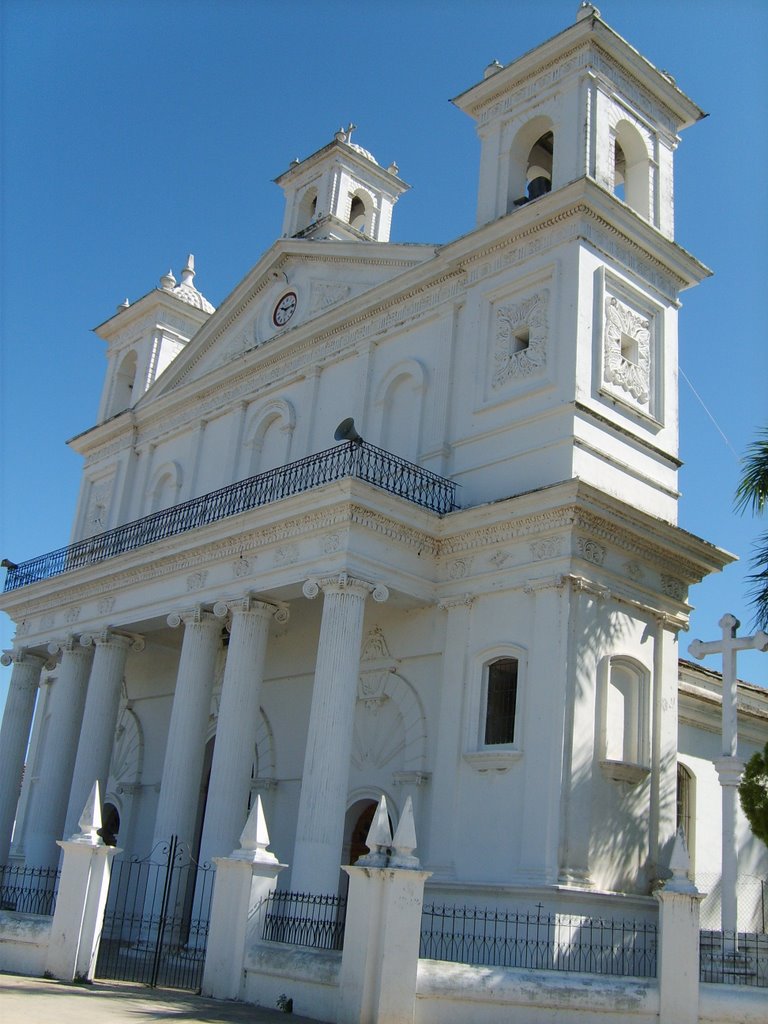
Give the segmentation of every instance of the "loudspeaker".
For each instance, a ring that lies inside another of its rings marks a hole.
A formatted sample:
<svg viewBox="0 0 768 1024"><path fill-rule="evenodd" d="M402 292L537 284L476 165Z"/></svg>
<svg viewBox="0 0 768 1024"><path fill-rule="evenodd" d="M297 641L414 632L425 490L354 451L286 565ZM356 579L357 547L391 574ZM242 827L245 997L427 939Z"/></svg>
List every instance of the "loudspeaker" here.
<svg viewBox="0 0 768 1024"><path fill-rule="evenodd" d="M363 439L355 429L354 420L351 416L343 420L338 426L334 434L335 441L349 441L358 444L363 444Z"/></svg>

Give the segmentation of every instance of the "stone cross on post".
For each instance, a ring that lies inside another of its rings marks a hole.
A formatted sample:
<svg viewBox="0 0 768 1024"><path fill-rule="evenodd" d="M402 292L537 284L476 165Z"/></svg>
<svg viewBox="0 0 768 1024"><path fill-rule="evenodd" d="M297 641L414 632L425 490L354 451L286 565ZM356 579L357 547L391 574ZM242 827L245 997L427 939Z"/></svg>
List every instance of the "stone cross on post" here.
<svg viewBox="0 0 768 1024"><path fill-rule="evenodd" d="M724 932L737 932L737 897L736 796L744 765L738 758L737 703L737 683L736 664L738 651L747 649L768 650L768 634L762 631L747 637L735 636L741 622L728 612L718 621L722 631L722 639L705 643L695 639L689 646L689 653L699 661L711 654L722 654L722 755L715 763L722 789L722 869L721 892L721 927Z"/></svg>

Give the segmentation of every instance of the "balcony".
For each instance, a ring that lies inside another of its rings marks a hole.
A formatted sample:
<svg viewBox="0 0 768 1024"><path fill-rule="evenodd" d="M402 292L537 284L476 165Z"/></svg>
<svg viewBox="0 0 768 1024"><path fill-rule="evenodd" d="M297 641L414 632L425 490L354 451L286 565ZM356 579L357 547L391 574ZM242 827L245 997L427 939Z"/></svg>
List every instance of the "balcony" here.
<svg viewBox="0 0 768 1024"><path fill-rule="evenodd" d="M458 508L455 502L456 484L431 472L367 443L351 441L209 493L24 562L8 571L4 587L6 592L77 569L85 567L163 539L177 535L346 477L355 477L441 515Z"/></svg>

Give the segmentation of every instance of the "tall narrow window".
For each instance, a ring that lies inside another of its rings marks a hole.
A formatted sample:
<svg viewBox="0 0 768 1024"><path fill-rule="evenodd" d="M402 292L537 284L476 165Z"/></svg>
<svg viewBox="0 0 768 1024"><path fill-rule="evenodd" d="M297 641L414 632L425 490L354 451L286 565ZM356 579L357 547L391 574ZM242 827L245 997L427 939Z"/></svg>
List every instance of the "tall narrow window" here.
<svg viewBox="0 0 768 1024"><path fill-rule="evenodd" d="M686 843L690 850L691 837L691 787L692 775L684 765L678 763L677 770L676 828L682 828L686 839Z"/></svg>
<svg viewBox="0 0 768 1024"><path fill-rule="evenodd" d="M352 227L364 233L366 226L366 206L360 196L354 195L351 201L349 222Z"/></svg>
<svg viewBox="0 0 768 1024"><path fill-rule="evenodd" d="M487 668L484 738L485 746L514 743L518 669L518 660L513 658L501 658L489 664Z"/></svg>

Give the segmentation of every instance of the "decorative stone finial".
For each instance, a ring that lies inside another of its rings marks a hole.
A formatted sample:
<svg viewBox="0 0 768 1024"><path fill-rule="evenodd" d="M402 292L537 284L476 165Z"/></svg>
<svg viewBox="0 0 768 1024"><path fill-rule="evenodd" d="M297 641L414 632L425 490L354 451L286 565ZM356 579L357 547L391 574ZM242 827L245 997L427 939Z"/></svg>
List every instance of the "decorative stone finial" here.
<svg viewBox="0 0 768 1024"><path fill-rule="evenodd" d="M173 291L177 283L171 268L167 273L160 278L160 287L164 290L169 291Z"/></svg>
<svg viewBox="0 0 768 1024"><path fill-rule="evenodd" d="M664 883L665 891L688 893L698 893L697 888L687 875L690 868L690 860L683 828L679 827L673 842L670 860L670 869L672 873L672 877Z"/></svg>
<svg viewBox="0 0 768 1024"><path fill-rule="evenodd" d="M587 0L583 0L577 11L576 20L578 22L590 17L600 17L600 10L594 5Z"/></svg>
<svg viewBox="0 0 768 1024"><path fill-rule="evenodd" d="M342 125L334 135L335 140L339 142L346 142L347 138L346 133Z"/></svg>
<svg viewBox="0 0 768 1024"><path fill-rule="evenodd" d="M257 795L256 801L252 807L245 826L240 837L240 848L232 853L232 858L245 860L255 863L264 863L277 864L277 857L267 849L270 841L262 804L261 796Z"/></svg>
<svg viewBox="0 0 768 1024"><path fill-rule="evenodd" d="M497 73L503 69L503 65L497 60L495 59L485 67L483 78L486 79Z"/></svg>
<svg viewBox="0 0 768 1024"><path fill-rule="evenodd" d="M73 835L69 841L97 846L105 845L98 831L102 826L100 789L98 781L95 781L78 823L80 832Z"/></svg>
<svg viewBox="0 0 768 1024"><path fill-rule="evenodd" d="M399 167L396 162L393 161L387 168L388 172L396 176L399 174Z"/></svg>
<svg viewBox="0 0 768 1024"><path fill-rule="evenodd" d="M410 795L407 800L400 820L391 843L392 851L389 860L389 867L406 868L420 868L419 858L412 854L417 846L412 800Z"/></svg>
<svg viewBox="0 0 768 1024"><path fill-rule="evenodd" d="M190 254L188 256L186 265L182 271L182 275L181 282L182 286L194 287L193 280L195 276L194 261L194 255Z"/></svg>
<svg viewBox="0 0 768 1024"><path fill-rule="evenodd" d="M116 310L118 313L124 309L129 308L130 304L128 297L126 297L122 303L118 304Z"/></svg>
<svg viewBox="0 0 768 1024"><path fill-rule="evenodd" d="M357 860L357 864L361 866L376 867L383 867L387 865L389 851L392 841L392 836L387 806L386 798L383 794L374 815L365 843L370 852Z"/></svg>

